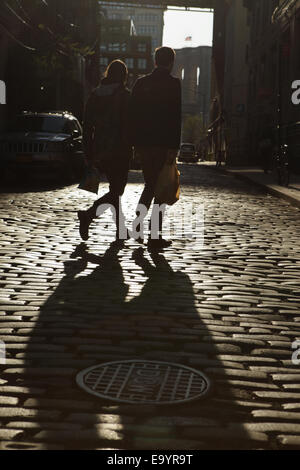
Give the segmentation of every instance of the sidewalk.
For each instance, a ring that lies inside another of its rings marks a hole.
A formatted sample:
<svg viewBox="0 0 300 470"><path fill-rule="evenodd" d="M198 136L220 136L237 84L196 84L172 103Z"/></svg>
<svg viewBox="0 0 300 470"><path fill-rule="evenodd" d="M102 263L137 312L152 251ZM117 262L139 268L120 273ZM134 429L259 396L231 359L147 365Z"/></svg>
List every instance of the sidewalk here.
<svg viewBox="0 0 300 470"><path fill-rule="evenodd" d="M288 188L277 185L273 174L265 174L262 169L255 167L226 167L222 166L221 168L217 169L214 162L202 162L201 165L206 166L210 168L214 168L218 171L226 172L227 174L231 174L240 179L252 182L266 189L269 193L286 200L295 206L300 207L300 175L292 174L290 184Z"/></svg>

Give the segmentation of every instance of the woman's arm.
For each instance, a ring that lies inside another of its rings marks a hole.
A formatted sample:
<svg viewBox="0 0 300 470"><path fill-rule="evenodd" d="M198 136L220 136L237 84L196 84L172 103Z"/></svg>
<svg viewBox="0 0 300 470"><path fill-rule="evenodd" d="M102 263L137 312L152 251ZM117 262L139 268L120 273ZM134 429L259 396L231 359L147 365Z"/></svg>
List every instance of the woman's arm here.
<svg viewBox="0 0 300 470"><path fill-rule="evenodd" d="M122 101L121 112L121 134L122 146L128 147L132 147L133 144L132 139L132 129L131 124L130 107L130 103L131 97L130 92L126 90L123 97Z"/></svg>

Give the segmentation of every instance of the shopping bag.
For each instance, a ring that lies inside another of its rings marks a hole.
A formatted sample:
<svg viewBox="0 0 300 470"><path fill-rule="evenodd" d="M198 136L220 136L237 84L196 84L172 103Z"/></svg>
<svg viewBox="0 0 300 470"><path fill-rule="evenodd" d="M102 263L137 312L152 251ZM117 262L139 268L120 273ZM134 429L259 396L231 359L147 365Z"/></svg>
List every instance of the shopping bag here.
<svg viewBox="0 0 300 470"><path fill-rule="evenodd" d="M161 204L173 205L179 200L180 192L180 173L177 168L176 162L170 163L166 162L163 167L159 175L155 190L155 196Z"/></svg>
<svg viewBox="0 0 300 470"><path fill-rule="evenodd" d="M87 167L86 172L83 178L78 187L80 189L90 192L98 194L99 184L100 180L100 176L98 170L94 168Z"/></svg>

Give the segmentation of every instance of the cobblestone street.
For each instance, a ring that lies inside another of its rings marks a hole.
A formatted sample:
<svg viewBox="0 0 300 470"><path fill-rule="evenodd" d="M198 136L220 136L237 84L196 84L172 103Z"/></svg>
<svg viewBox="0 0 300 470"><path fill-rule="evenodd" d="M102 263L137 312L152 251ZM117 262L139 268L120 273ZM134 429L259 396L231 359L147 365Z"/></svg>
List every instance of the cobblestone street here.
<svg viewBox="0 0 300 470"><path fill-rule="evenodd" d="M6 347L6 364L0 366L0 449L265 449L300 448L300 364L292 363L292 344L300 335L300 224L299 209L233 177L199 165L183 165L180 169L182 176L182 195L173 212L190 203L196 206L204 203L205 233L204 247L195 250L195 243L173 236L173 245L158 255L151 254L132 239L119 248L111 246L113 227L109 211L92 225L90 239L83 245L78 233L77 210L86 209L96 197L71 186L44 190L29 187L18 193L9 188L1 194L0 242L1 256L0 337ZM203 400L179 405L149 406L119 404L96 398L80 389L76 383L76 374L82 369L104 362L134 358L174 362L199 369L212 380L212 390ZM130 222L142 187L141 172L131 172L123 201ZM104 183L99 190L101 194L107 190Z"/></svg>

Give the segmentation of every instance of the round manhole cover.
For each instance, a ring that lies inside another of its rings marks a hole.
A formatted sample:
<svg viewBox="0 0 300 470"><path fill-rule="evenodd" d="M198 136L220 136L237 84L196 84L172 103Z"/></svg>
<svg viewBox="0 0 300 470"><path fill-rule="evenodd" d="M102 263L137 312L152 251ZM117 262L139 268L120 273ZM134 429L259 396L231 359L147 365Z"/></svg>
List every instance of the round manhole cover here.
<svg viewBox="0 0 300 470"><path fill-rule="evenodd" d="M157 361L127 360L106 363L90 367L78 373L76 378L77 384L87 392L99 397L119 402L135 404L172 404L185 402L202 398L208 391L210 385L207 377L202 373L194 369L178 364Z"/></svg>

